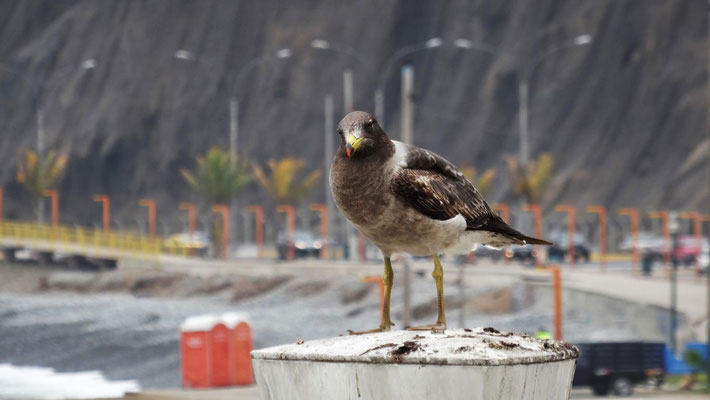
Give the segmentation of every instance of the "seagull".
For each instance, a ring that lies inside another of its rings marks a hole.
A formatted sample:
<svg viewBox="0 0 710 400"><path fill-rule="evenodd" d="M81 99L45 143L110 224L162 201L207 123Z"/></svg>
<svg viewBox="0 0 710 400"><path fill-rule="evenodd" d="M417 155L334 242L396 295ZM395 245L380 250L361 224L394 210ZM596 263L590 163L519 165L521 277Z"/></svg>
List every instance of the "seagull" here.
<svg viewBox="0 0 710 400"><path fill-rule="evenodd" d="M379 328L349 334L360 334L389 331L393 325L390 318L390 297L393 280L393 274L390 257L395 253L407 253L412 255L433 257L434 267L432 274L436 284L438 316L435 324L413 327L407 329L442 331L446 329L443 290L443 269L439 259L440 254L468 254L476 243L498 248L510 245L552 245L547 241L527 236L512 228L493 211L476 189L452 163L430 151L389 139L373 115L362 111L355 111L346 115L337 126L340 143L331 165L329 180L335 204L343 215L381 250L384 258L384 285L385 293Z"/></svg>

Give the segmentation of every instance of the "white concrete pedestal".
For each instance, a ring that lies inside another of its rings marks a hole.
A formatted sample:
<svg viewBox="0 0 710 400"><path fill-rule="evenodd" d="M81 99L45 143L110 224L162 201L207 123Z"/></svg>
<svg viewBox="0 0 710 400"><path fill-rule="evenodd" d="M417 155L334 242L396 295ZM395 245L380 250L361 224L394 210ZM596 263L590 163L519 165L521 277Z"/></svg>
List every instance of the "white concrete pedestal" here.
<svg viewBox="0 0 710 400"><path fill-rule="evenodd" d="M442 333L398 331L357 336L346 336L273 347L252 352L253 365L262 400L365 399L409 400L416 399L452 399L491 400L496 399L567 400L579 350L573 346L564 342L546 341L516 334L499 332L490 328L478 328L470 330L448 330Z"/></svg>

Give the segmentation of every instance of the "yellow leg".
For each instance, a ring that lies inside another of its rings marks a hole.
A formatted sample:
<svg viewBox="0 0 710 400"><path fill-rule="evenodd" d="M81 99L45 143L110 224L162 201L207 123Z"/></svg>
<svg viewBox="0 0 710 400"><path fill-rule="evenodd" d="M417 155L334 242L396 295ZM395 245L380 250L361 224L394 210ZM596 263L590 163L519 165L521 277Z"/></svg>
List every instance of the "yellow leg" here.
<svg viewBox="0 0 710 400"><path fill-rule="evenodd" d="M446 328L445 310L443 288L443 270L438 255L433 255L434 264L434 268L432 275L435 281L437 290L437 297L438 317L435 324L407 328L409 330L423 330L444 331Z"/></svg>
<svg viewBox="0 0 710 400"><path fill-rule="evenodd" d="M348 330L349 334L355 335L388 331L391 329L392 324L390 318L390 298L393 279L393 272L390 258L385 256L384 260L385 268L383 277L384 289L384 296L381 313L381 322L379 327L375 329L364 331L357 331Z"/></svg>

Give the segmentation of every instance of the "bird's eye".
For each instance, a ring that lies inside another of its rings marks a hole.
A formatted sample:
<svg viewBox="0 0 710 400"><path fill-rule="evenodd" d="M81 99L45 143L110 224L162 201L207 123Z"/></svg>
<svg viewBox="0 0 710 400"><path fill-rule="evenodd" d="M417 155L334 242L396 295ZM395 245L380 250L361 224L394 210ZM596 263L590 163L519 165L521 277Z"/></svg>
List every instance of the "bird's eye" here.
<svg viewBox="0 0 710 400"><path fill-rule="evenodd" d="M374 125L374 121L372 119L367 122L366 121L365 127L370 128L372 128Z"/></svg>
<svg viewBox="0 0 710 400"><path fill-rule="evenodd" d="M343 130L339 128L340 129L337 129L338 134L342 136L343 134Z"/></svg>

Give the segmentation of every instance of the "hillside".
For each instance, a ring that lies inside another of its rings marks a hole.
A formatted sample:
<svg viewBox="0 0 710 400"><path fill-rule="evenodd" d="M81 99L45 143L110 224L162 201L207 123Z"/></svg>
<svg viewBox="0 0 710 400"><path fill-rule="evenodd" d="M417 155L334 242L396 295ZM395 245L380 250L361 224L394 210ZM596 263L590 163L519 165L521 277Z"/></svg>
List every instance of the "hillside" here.
<svg viewBox="0 0 710 400"><path fill-rule="evenodd" d="M63 222L97 223L99 207L90 200L94 193L110 193L118 221L135 226L139 198L156 198L162 218L175 214L180 201L195 199L176 170L194 165L194 157L214 145L228 146L229 98L234 93L241 101L239 149L251 160L262 164L271 158L290 156L306 157L311 168L323 167L323 98L331 93L336 100L336 121L343 115L342 69L352 65L355 78L355 107L372 111L376 73L395 50L439 35L447 45L408 57L415 68L416 103L415 144L432 149L456 163L500 170L489 200L510 200L502 157L518 153L518 81L525 66L541 51L585 32L595 36L591 44L561 51L544 59L531 75L530 124L532 153L553 152L556 161L555 176L543 202L547 209L559 202L647 208L706 209L710 198L707 163L710 146L706 129L707 3L699 0L473 1L398 0L341 2L321 0L208 1L134 0L117 1L5 0L0 3L0 155L0 182L6 189L6 216L14 218L30 218L26 194L14 181L17 149L35 146L36 109L43 108L47 147L64 149L70 156L67 173L59 188ZM398 138L400 80L394 71L387 79L385 120L390 137ZM288 46L295 55L256 68L236 87L237 71L253 58ZM309 47L315 37L350 47L367 60L368 69L346 56ZM491 44L498 50L495 55L458 49L450 43L460 37ZM195 52L202 62L177 60L173 53L180 48ZM263 201L265 195L254 183L241 202ZM75 67L88 58L96 58L97 68L83 71ZM311 200L324 200L321 186Z"/></svg>

